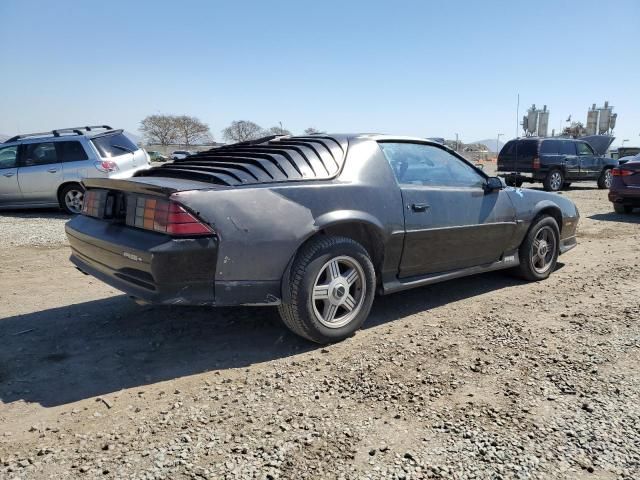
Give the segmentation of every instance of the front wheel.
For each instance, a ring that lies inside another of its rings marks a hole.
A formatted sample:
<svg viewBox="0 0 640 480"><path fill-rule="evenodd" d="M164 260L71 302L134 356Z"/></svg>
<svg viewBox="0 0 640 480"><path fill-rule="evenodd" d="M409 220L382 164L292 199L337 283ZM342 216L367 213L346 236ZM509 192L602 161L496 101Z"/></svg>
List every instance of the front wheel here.
<svg viewBox="0 0 640 480"><path fill-rule="evenodd" d="M544 216L536 221L531 227L519 249L520 264L518 267L518 274L523 278L530 281L537 281L546 279L555 268L559 251L559 229L556 220L549 216Z"/></svg>
<svg viewBox="0 0 640 480"><path fill-rule="evenodd" d="M629 214L633 211L633 207L629 205L623 205L614 203L613 205L614 209L615 212L619 214Z"/></svg>
<svg viewBox="0 0 640 480"><path fill-rule="evenodd" d="M359 329L369 314L375 293L375 271L367 251L358 243L351 239L343 237L317 237L304 246L295 258L292 268L288 287L289 299L279 306L279 313L286 326L295 333L311 341L324 344L342 340L350 336Z"/></svg>
<svg viewBox="0 0 640 480"><path fill-rule="evenodd" d="M552 191L556 192L560 190L564 183L564 176L561 170L556 169L549 172L545 178L543 182L544 189L548 191Z"/></svg>
<svg viewBox="0 0 640 480"><path fill-rule="evenodd" d="M600 189L609 189L611 185L612 181L612 173L611 168L608 168L604 170L603 171L598 179L597 184Z"/></svg>
<svg viewBox="0 0 640 480"><path fill-rule="evenodd" d="M82 210L84 195L84 188L79 184L73 183L64 187L59 194L59 202L62 209L69 214L80 214Z"/></svg>

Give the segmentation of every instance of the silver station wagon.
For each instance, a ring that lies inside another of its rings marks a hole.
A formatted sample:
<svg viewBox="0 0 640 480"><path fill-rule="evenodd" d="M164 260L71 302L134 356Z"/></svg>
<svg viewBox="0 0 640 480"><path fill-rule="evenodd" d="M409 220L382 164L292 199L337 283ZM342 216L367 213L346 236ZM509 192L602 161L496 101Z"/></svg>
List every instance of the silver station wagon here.
<svg viewBox="0 0 640 480"><path fill-rule="evenodd" d="M59 129L47 132L17 135L0 144L0 209L60 207L70 214L78 214L82 210L84 191L81 182L84 178L128 178L138 171L150 167L149 158L146 152L129 139L121 130L116 130L106 125Z"/></svg>

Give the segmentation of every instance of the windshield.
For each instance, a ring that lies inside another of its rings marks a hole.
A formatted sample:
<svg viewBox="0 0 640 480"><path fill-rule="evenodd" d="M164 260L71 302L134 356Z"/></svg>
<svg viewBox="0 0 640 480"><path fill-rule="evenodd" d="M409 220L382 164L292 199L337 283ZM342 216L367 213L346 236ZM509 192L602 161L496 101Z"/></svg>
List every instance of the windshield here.
<svg viewBox="0 0 640 480"><path fill-rule="evenodd" d="M138 148L133 142L122 133L117 133L115 134L111 134L95 137L91 139L92 142L97 149L101 157L106 158L115 157L135 152Z"/></svg>

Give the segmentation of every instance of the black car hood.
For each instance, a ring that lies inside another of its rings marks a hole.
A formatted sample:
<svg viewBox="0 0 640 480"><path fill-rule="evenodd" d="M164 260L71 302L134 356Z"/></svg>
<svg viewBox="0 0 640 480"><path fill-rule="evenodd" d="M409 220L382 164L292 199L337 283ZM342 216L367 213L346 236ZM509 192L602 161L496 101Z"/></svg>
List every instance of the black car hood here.
<svg viewBox="0 0 640 480"><path fill-rule="evenodd" d="M610 146L615 139L615 137L608 135L593 135L589 136L581 137L579 139L585 141L591 145L597 155L604 156L607 152Z"/></svg>

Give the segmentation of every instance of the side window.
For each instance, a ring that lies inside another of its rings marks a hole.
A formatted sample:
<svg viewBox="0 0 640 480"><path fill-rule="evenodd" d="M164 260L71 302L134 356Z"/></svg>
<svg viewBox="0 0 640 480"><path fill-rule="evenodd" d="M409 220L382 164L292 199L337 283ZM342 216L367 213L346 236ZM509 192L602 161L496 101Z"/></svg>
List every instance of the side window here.
<svg viewBox="0 0 640 480"><path fill-rule="evenodd" d="M66 162L81 161L89 159L82 145L79 141L63 141L61 142L56 142L58 150L57 152L61 162Z"/></svg>
<svg viewBox="0 0 640 480"><path fill-rule="evenodd" d="M560 142L556 140L543 140L540 149L540 154L558 154L559 152L559 146Z"/></svg>
<svg viewBox="0 0 640 480"><path fill-rule="evenodd" d="M17 154L18 146L10 146L8 147L0 148L0 169L15 168L17 165Z"/></svg>
<svg viewBox="0 0 640 480"><path fill-rule="evenodd" d="M428 145L405 143L393 143L381 142L380 146L392 168L399 184L462 187L480 187L485 183L485 179L469 165L453 155L440 148Z"/></svg>
<svg viewBox="0 0 640 480"><path fill-rule="evenodd" d="M586 143L582 142L578 142L576 143L578 154L579 155L594 155L594 153L591 147Z"/></svg>
<svg viewBox="0 0 640 480"><path fill-rule="evenodd" d="M560 153L564 155L571 155L575 156L576 154L576 146L575 148L576 143L571 141L566 141L566 140L561 142L561 144Z"/></svg>
<svg viewBox="0 0 640 480"><path fill-rule="evenodd" d="M58 163L57 153L56 152L55 143L51 142L44 143L36 143L24 145L24 167Z"/></svg>

